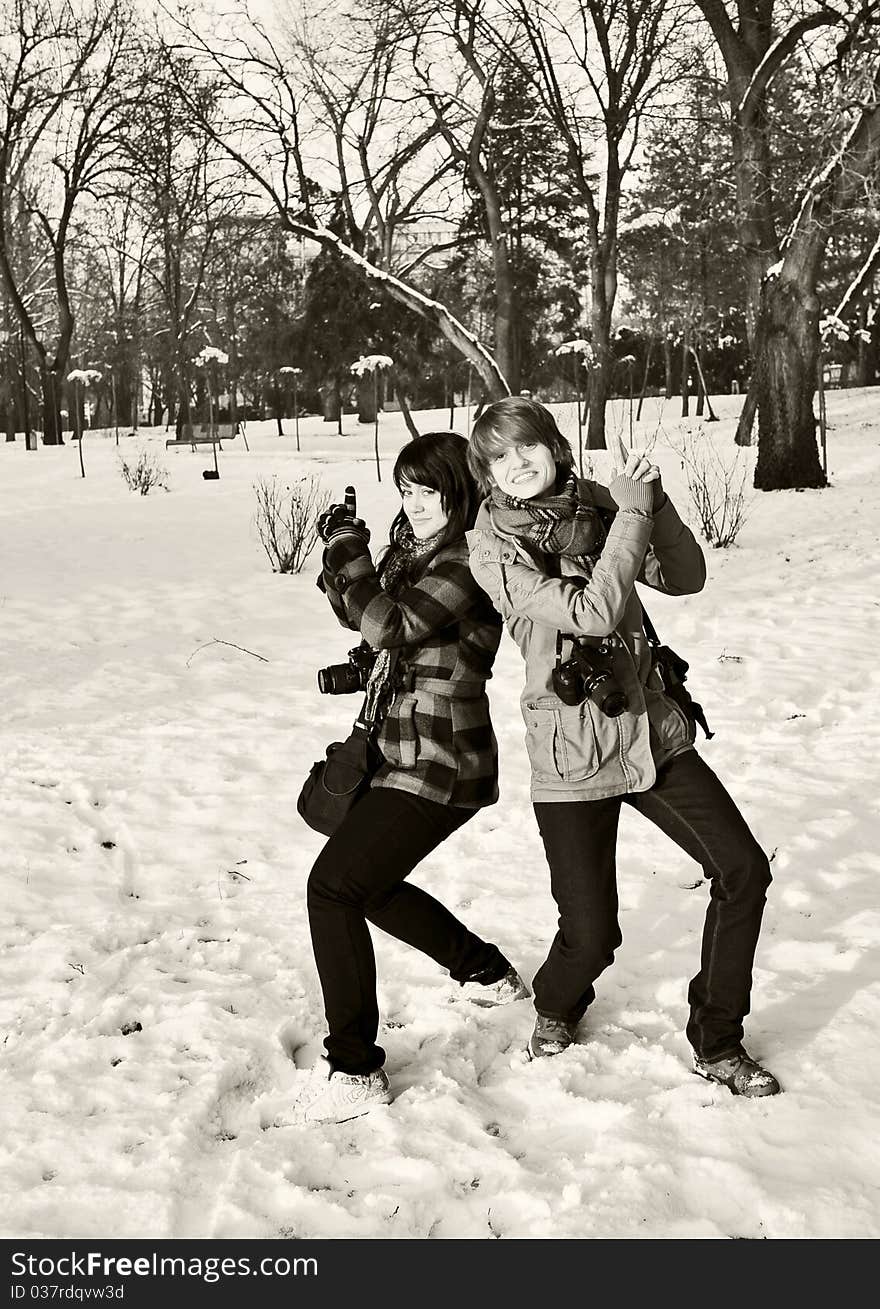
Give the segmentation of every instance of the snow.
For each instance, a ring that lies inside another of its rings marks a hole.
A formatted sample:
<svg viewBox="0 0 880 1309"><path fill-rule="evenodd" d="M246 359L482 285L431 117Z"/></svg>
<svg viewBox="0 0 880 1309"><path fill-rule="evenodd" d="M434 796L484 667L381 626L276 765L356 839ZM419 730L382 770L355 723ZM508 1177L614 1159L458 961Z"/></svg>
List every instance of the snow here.
<svg viewBox="0 0 880 1309"><path fill-rule="evenodd" d="M493 1010L453 1001L455 988L431 961L377 932L382 1034L395 1101L360 1120L321 1128L269 1127L320 1052L324 1028L304 906L305 879L322 841L299 821L294 802L306 768L351 722L355 698L318 695L315 669L341 660L352 643L315 587L316 555L299 576L273 575L253 527L254 480L318 473L337 499L349 482L379 543L397 506L390 465L406 434L399 414L380 416L381 485L372 466L372 428L347 417L344 437L315 417L300 421L302 452L266 422L222 449L220 481L202 481L211 452L165 448L162 430L140 437L170 470L170 492L131 495L118 472L114 438L86 433L84 480L74 444L26 453L22 441L0 445L0 615L3 889L2 1235L26 1238L870 1238L880 1235L880 1081L877 893L880 697L876 576L880 435L876 391L828 392L830 490L757 495L736 547L708 552L709 584L699 597L650 599L658 631L691 661L691 685L717 734L699 749L728 784L774 862L746 1043L782 1080L784 1095L749 1103L691 1075L685 1028L687 979L696 971L706 895L697 866L637 815L623 813L619 865L623 945L571 1050L531 1065L523 1053L533 1016L528 1001ZM426 861L414 877L504 950L531 981L556 927L546 868L531 809L520 711L521 657L505 635L490 692L502 759L501 797ZM686 507L674 407L651 402L636 435L652 445L672 497ZM730 453L738 398L724 396L701 438ZM416 415L421 429L447 427L448 414ZM577 438L574 406L561 405L560 423ZM611 428L627 431L626 409L613 405Z"/></svg>

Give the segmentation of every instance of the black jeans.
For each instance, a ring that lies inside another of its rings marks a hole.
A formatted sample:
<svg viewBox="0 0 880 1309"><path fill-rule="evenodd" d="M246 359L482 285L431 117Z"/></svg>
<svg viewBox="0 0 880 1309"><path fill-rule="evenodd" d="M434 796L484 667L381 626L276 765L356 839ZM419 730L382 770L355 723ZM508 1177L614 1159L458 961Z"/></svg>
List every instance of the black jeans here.
<svg viewBox="0 0 880 1309"><path fill-rule="evenodd" d="M473 934L437 900L404 880L418 863L475 814L475 810L443 805L393 788L372 788L354 807L340 828L328 840L310 873L307 900L313 948L322 989L329 1032L324 1042L332 1068L351 1073L367 1073L382 1066L386 1054L376 1043L379 1019L376 995L376 966L368 921L434 959L460 983L478 976L488 982L503 976L510 964L497 948Z"/></svg>
<svg viewBox="0 0 880 1309"><path fill-rule="evenodd" d="M688 750L665 764L651 790L602 800L564 803L536 803L534 807L551 871L551 889L559 910L559 928L546 960L534 978L535 1008L541 1014L577 1022L595 997L593 982L612 961L615 949L621 944L616 879L616 842L621 805L626 802L653 822L699 863L710 884L710 897L704 924L700 970L690 983L687 1036L697 1055L712 1060L737 1050L743 1038L743 1020L749 1009L752 967L770 876L769 863L723 784L694 750Z"/></svg>

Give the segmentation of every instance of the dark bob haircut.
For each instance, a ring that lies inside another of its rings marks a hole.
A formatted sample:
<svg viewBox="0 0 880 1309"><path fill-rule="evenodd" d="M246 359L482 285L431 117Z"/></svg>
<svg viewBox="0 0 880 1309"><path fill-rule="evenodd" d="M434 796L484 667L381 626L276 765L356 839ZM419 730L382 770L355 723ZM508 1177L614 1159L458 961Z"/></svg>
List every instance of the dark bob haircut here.
<svg viewBox="0 0 880 1309"><path fill-rule="evenodd" d="M399 451L393 470L393 479L400 492L406 483L429 487L439 492L448 521L431 553L419 560L419 572L423 571L436 551L462 537L473 525L480 500L479 491L468 465L468 441L456 432L429 432L414 438ZM391 525L390 540L392 548L399 543L408 521L402 507Z"/></svg>
<svg viewBox="0 0 880 1309"><path fill-rule="evenodd" d="M488 405L474 423L468 449L468 460L472 473L483 491L489 491L493 484L490 467L492 460L514 445L521 443L535 443L545 446L550 452L556 465L558 477L567 475L573 469L573 455L570 445L559 429L550 411L539 402L525 396L507 396Z"/></svg>

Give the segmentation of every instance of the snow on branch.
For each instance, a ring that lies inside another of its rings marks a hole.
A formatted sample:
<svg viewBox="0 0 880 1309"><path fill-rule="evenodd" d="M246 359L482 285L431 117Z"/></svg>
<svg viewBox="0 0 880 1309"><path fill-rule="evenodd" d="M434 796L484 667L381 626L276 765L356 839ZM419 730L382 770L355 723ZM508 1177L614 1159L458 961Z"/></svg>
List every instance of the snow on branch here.
<svg viewBox="0 0 880 1309"><path fill-rule="evenodd" d="M456 336L467 342L481 359L487 371L495 377L505 393L509 394L510 388L496 361L475 335L440 302L429 297L410 284L379 268L344 242L329 229L313 221L309 222L287 210L282 214L288 229L337 252L340 256L361 269L368 278L398 292L397 298L413 307L419 306L424 316L430 320L435 319L442 332L454 343Z"/></svg>
<svg viewBox="0 0 880 1309"><path fill-rule="evenodd" d="M823 347L834 341L848 341L850 336L849 328L840 319L835 313L821 319L819 326L821 340Z"/></svg>
<svg viewBox="0 0 880 1309"><path fill-rule="evenodd" d="M196 357L194 361L197 366L206 366L212 362L220 364L227 364L229 360L228 354L219 348L211 346L206 346L202 350Z"/></svg>
<svg viewBox="0 0 880 1309"><path fill-rule="evenodd" d="M362 356L350 366L350 372L360 378L365 374L371 374L377 371L393 367L394 361L390 356L379 354L375 355Z"/></svg>
<svg viewBox="0 0 880 1309"><path fill-rule="evenodd" d="M865 114L861 113L856 119L847 133L841 145L824 166L817 170L807 186L803 199L796 216L780 245L781 251L784 255L797 233L804 225L808 213L819 198L822 192L841 169L844 161L853 143L864 129Z"/></svg>
<svg viewBox="0 0 880 1309"><path fill-rule="evenodd" d="M872 248L855 277L846 291L832 317L838 321L842 320L864 288L870 278L880 265L880 236L879 234Z"/></svg>
<svg viewBox="0 0 880 1309"><path fill-rule="evenodd" d="M576 354L581 356L585 365L589 367L596 361L592 345L585 339L579 338L561 343L554 351L554 355Z"/></svg>
<svg viewBox="0 0 880 1309"><path fill-rule="evenodd" d="M677 205L665 210L654 209L646 211L632 219L621 223L620 230L622 234L648 229L657 228L672 230L681 223L681 206Z"/></svg>
<svg viewBox="0 0 880 1309"><path fill-rule="evenodd" d="M842 16L832 9L826 8L819 12L795 22L792 26L773 41L752 75L749 83L737 107L737 119L742 125L751 120L770 82L804 35L820 26L835 25L842 21Z"/></svg>

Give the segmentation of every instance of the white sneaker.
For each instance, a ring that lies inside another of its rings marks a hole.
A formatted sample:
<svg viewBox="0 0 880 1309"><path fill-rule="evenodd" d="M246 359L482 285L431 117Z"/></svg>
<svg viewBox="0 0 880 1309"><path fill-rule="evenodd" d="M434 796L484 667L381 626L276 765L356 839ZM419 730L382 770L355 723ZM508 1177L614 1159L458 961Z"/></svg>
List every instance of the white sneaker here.
<svg viewBox="0 0 880 1309"><path fill-rule="evenodd" d="M331 1071L329 1063L323 1057L312 1071L311 1075L292 1106L279 1120L279 1125L307 1125L331 1122L341 1123L365 1114L378 1105L388 1104L391 1100L388 1078L382 1069L366 1074L350 1074L340 1071Z"/></svg>
<svg viewBox="0 0 880 1309"><path fill-rule="evenodd" d="M508 1004L529 997L532 993L512 965L501 978L488 984L483 984L473 981L466 982L460 986L454 997L457 1000L469 1000L478 1005L488 1007Z"/></svg>

